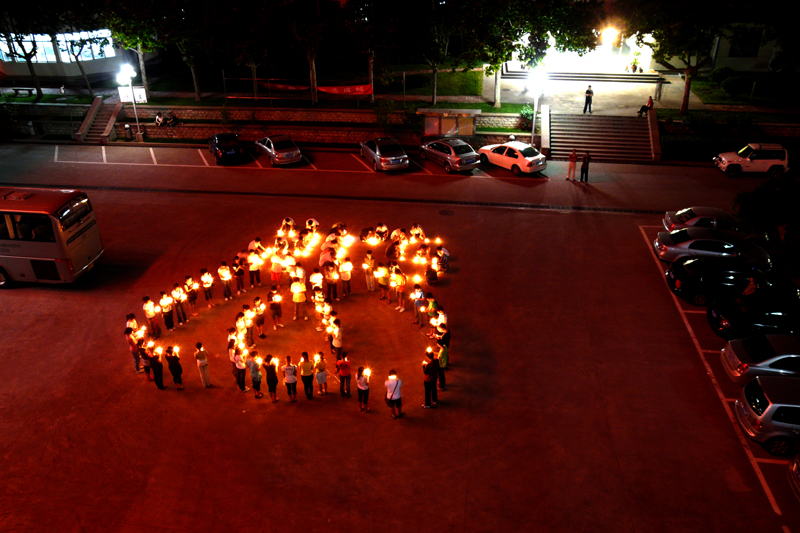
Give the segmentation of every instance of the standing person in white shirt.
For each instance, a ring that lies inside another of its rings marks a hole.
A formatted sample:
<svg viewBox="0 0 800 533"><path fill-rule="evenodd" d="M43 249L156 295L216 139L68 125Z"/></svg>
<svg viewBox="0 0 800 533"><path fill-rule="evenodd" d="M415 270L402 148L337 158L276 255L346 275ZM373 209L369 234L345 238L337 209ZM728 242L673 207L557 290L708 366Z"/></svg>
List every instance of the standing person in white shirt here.
<svg viewBox="0 0 800 533"><path fill-rule="evenodd" d="M207 388L211 387L208 368L208 354L206 350L205 351L201 342L196 342L196 351L194 355L196 359L198 369L203 385Z"/></svg>
<svg viewBox="0 0 800 533"><path fill-rule="evenodd" d="M285 360L286 364L280 368L284 376L284 382L286 386L288 394L292 403L296 402L297 369L297 367L291 363L291 356L286 356Z"/></svg>
<svg viewBox="0 0 800 533"><path fill-rule="evenodd" d="M401 390L403 385L403 381L397 378L396 371L393 369L390 370L388 378L385 382L386 392L386 396L385 396L387 404L390 407L393 419L399 418L405 415L402 409Z"/></svg>
<svg viewBox="0 0 800 533"><path fill-rule="evenodd" d="M368 404L369 394L369 378L370 372L362 366L357 369L357 389L359 406L359 410L362 411L370 412L370 408Z"/></svg>

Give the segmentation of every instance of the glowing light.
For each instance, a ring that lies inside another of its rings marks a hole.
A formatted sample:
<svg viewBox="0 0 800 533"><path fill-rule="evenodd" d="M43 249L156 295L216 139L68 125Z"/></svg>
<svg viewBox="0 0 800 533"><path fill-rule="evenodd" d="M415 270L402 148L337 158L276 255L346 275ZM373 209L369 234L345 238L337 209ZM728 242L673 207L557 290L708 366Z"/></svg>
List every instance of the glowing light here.
<svg viewBox="0 0 800 533"><path fill-rule="evenodd" d="M279 295L275 295L274 297L273 295L273 302L280 302L282 299L283 298Z"/></svg>
<svg viewBox="0 0 800 533"><path fill-rule="evenodd" d="M604 47L611 47L615 42L619 34L618 30L612 27L608 27L601 32L601 37L602 43Z"/></svg>
<svg viewBox="0 0 800 533"><path fill-rule="evenodd" d="M263 363L263 359L261 357L257 357L255 360L258 365L261 365Z"/></svg>
<svg viewBox="0 0 800 533"><path fill-rule="evenodd" d="M278 230L277 235L282 237L283 235L284 237L284 233L283 230Z"/></svg>
<svg viewBox="0 0 800 533"><path fill-rule="evenodd" d="M270 362L273 365L277 367L279 363L279 360L276 358L272 358Z"/></svg>
<svg viewBox="0 0 800 533"><path fill-rule="evenodd" d="M367 368L363 371L363 375L367 377L370 377L371 373L371 370L368 368Z"/></svg>
<svg viewBox="0 0 800 533"><path fill-rule="evenodd" d="M366 240L367 244L371 246L375 246L381 241L376 237L371 237Z"/></svg>
<svg viewBox="0 0 800 533"><path fill-rule="evenodd" d="M156 344L152 341L149 341L146 346L148 347L146 348L154 348L152 347Z"/></svg>
<svg viewBox="0 0 800 533"><path fill-rule="evenodd" d="M429 345L426 349L426 350L428 353L432 353L433 350L432 349Z"/></svg>
<svg viewBox="0 0 800 533"><path fill-rule="evenodd" d="M346 235L342 240L343 246L345 247L349 247L354 243L355 239L352 235Z"/></svg>
<svg viewBox="0 0 800 533"><path fill-rule="evenodd" d="M320 355L318 354L317 353L314 357L315 364L316 362L317 364L320 360Z"/></svg>
<svg viewBox="0 0 800 533"><path fill-rule="evenodd" d="M416 274L413 279L415 283L418 283L422 281L422 277L418 274Z"/></svg>
<svg viewBox="0 0 800 533"><path fill-rule="evenodd" d="M173 348L173 352L176 354L178 353L180 349L178 348L180 347L176 346Z"/></svg>

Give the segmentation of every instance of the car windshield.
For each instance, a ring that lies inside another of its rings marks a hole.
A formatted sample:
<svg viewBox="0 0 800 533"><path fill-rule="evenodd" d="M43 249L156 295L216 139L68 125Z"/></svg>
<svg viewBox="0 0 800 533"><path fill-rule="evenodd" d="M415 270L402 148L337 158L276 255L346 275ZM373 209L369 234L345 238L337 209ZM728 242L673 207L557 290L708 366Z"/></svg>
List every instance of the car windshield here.
<svg viewBox="0 0 800 533"><path fill-rule="evenodd" d="M531 146L526 147L519 150L523 157L535 157L539 155L539 151Z"/></svg>
<svg viewBox="0 0 800 533"><path fill-rule="evenodd" d="M760 363L767 359L774 357L777 353L772 345L766 337L760 337L750 338L742 340L742 344L749 356L753 361L755 363Z"/></svg>
<svg viewBox="0 0 800 533"><path fill-rule="evenodd" d="M470 146L466 144L462 145L457 145L453 147L453 149L455 153L455 155L461 155L474 152L474 151L471 146Z"/></svg>
<svg viewBox="0 0 800 533"><path fill-rule="evenodd" d="M748 403L755 413L760 416L769 407L770 403L764 394L762 389L757 379L754 379L744 386L744 391L745 397Z"/></svg>
<svg viewBox="0 0 800 533"><path fill-rule="evenodd" d="M688 230L683 229L681 230L674 231L669 234L671 239L675 244L679 244L690 240L690 236Z"/></svg>
<svg viewBox="0 0 800 533"><path fill-rule="evenodd" d="M277 150L295 149L295 145L291 140L288 139L284 140L274 141L274 148Z"/></svg>
<svg viewBox="0 0 800 533"><path fill-rule="evenodd" d="M753 151L753 148L748 145L743 148L737 152L739 156L743 158L747 158Z"/></svg>
<svg viewBox="0 0 800 533"><path fill-rule="evenodd" d="M682 224L689 220L696 216L691 208L687 208L676 212L676 217Z"/></svg>
<svg viewBox="0 0 800 533"><path fill-rule="evenodd" d="M382 155L387 156L397 156L404 155L404 152L402 148L399 144L384 144L380 146L380 151Z"/></svg>

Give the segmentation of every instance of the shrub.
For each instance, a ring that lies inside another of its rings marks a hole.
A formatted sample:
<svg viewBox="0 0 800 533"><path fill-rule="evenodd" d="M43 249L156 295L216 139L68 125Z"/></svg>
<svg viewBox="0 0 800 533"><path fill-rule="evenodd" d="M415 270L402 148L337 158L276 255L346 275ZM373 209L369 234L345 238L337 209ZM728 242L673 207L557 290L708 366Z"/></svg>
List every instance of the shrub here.
<svg viewBox="0 0 800 533"><path fill-rule="evenodd" d="M716 121L710 116L706 114L688 114L683 120L683 124L690 132L697 133L708 133L715 127Z"/></svg>
<svg viewBox="0 0 800 533"><path fill-rule="evenodd" d="M721 84L722 89L732 96L741 96L748 95L752 88L753 81L749 78L737 76L726 78Z"/></svg>
<svg viewBox="0 0 800 533"><path fill-rule="evenodd" d="M733 76L734 72L733 68L727 67L720 67L712 70L709 75L709 79L713 82L719 86L727 79Z"/></svg>

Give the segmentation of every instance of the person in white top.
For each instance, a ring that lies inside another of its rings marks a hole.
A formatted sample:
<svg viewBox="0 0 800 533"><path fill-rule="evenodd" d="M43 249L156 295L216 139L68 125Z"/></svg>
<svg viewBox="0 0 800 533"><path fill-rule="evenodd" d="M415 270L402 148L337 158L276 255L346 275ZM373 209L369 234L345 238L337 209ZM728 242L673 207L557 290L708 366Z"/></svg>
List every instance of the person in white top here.
<svg viewBox="0 0 800 533"><path fill-rule="evenodd" d="M397 378L396 372L393 368L389 373L388 379L385 381L386 393L385 399L392 412L392 418L395 419L404 416L405 414L402 410L401 390L403 385L403 381Z"/></svg>
<svg viewBox="0 0 800 533"><path fill-rule="evenodd" d="M357 387L359 410L362 411L371 412L368 404L369 394L369 383L370 369L365 369L363 366L358 368L357 373Z"/></svg>
<svg viewBox="0 0 800 533"><path fill-rule="evenodd" d="M287 388L287 392L290 398L292 403L296 403L297 367L291 363L291 356L286 356L286 364L280 368L284 376L284 382Z"/></svg>

